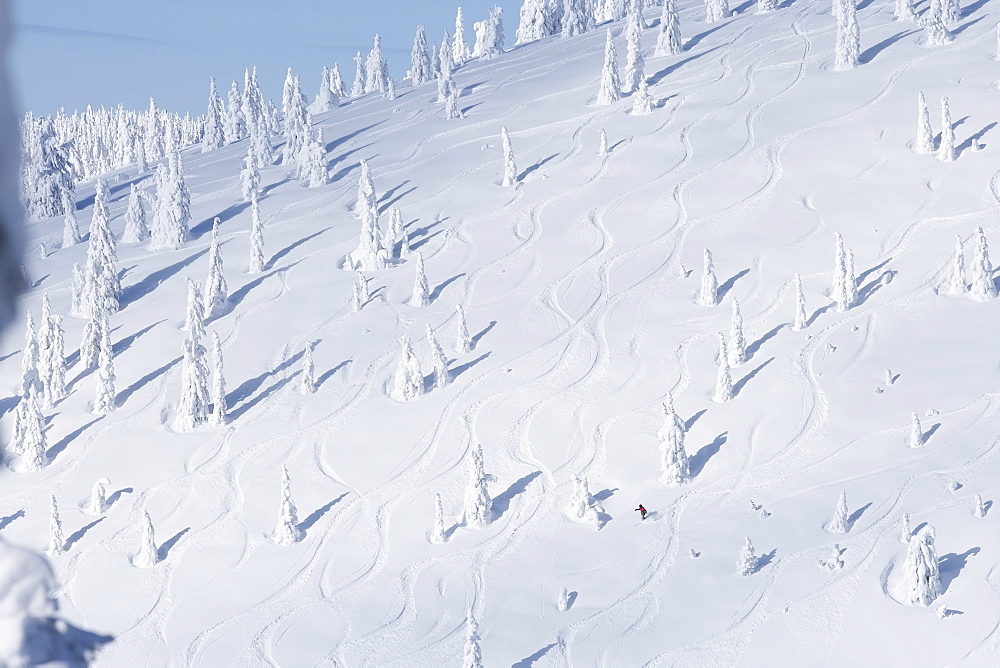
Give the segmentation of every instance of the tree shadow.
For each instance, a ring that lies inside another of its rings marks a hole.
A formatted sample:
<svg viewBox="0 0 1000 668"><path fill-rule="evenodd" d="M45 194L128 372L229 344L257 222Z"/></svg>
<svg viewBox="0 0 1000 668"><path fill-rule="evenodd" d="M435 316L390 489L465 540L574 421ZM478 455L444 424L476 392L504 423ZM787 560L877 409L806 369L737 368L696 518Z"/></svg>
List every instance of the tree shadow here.
<svg viewBox="0 0 1000 668"><path fill-rule="evenodd" d="M279 380L250 401L244 403L237 409L229 413L231 421L236 421L248 411L265 399L282 388L286 385L301 372L297 371L289 376Z"/></svg>
<svg viewBox="0 0 1000 668"><path fill-rule="evenodd" d="M748 359L753 357L758 351L763 344L775 336L782 329L787 326L787 323L781 323L766 333L759 339L748 346L745 351Z"/></svg>
<svg viewBox="0 0 1000 668"><path fill-rule="evenodd" d="M332 228L328 227L314 233L298 240L274 254L270 259L265 266L265 270L271 270L275 264L293 250L303 244L319 236Z"/></svg>
<svg viewBox="0 0 1000 668"><path fill-rule="evenodd" d="M476 83L466 86L462 88L460 93L460 97L466 96L477 88L486 85L487 81L481 81Z"/></svg>
<svg viewBox="0 0 1000 668"><path fill-rule="evenodd" d="M330 176L330 184L336 183L349 175L352 171L360 169L360 163L355 162L345 166ZM369 157L375 157L374 155Z"/></svg>
<svg viewBox="0 0 1000 668"><path fill-rule="evenodd" d="M973 25L985 19L985 16L980 16L979 18L969 21L959 26L951 31L952 35L956 35L960 34Z"/></svg>
<svg viewBox="0 0 1000 668"><path fill-rule="evenodd" d="M592 499L599 502L603 502L612 496L616 492L620 490L617 487L612 489L606 489L591 495Z"/></svg>
<svg viewBox="0 0 1000 668"><path fill-rule="evenodd" d="M930 427L927 431L922 434L922 438L925 443L932 436L936 433L941 426L941 423L936 423Z"/></svg>
<svg viewBox="0 0 1000 668"><path fill-rule="evenodd" d="M980 9L987 4L988 0L978 0L975 2L970 4L962 11L960 16L963 18L969 16Z"/></svg>
<svg viewBox="0 0 1000 668"><path fill-rule="evenodd" d="M997 126L997 122L991 122L978 132L972 135L964 141L956 148L956 152L960 154L967 150L971 149L974 145L978 145L979 141L992 129Z"/></svg>
<svg viewBox="0 0 1000 668"><path fill-rule="evenodd" d="M182 260L149 274L146 278L124 289L122 293L121 303L123 308L135 302L150 293L165 281L210 252L208 248L205 249L194 253Z"/></svg>
<svg viewBox="0 0 1000 668"><path fill-rule="evenodd" d="M368 126L354 131L331 141L326 144L325 151L328 153L332 151L344 143L376 127L381 124L387 121L384 119Z"/></svg>
<svg viewBox="0 0 1000 668"><path fill-rule="evenodd" d="M190 233L193 239L198 240L206 233L211 231L216 217L220 219L220 225L235 217L250 207L252 203L246 202L239 202L228 207L216 215L202 221L192 228L191 227Z"/></svg>
<svg viewBox="0 0 1000 668"><path fill-rule="evenodd" d="M345 159L352 154L365 149L373 145L373 143L368 143L340 154L328 161L327 165L328 169L332 168L337 164Z"/></svg>
<svg viewBox="0 0 1000 668"><path fill-rule="evenodd" d="M106 518L102 516L89 524L86 525L75 532L68 536L65 542L65 550L69 551L71 547L83 537L86 533L88 531L106 519Z"/></svg>
<svg viewBox="0 0 1000 668"><path fill-rule="evenodd" d="M988 514L991 508L992 508L993 502L992 500L985 500L983 503L983 507L984 517Z"/></svg>
<svg viewBox="0 0 1000 668"><path fill-rule="evenodd" d="M161 545L157 550L158 557L161 561L166 559L170 551L183 536L191 530L191 527L187 527L176 534Z"/></svg>
<svg viewBox="0 0 1000 668"><path fill-rule="evenodd" d="M107 507L109 509L120 499L123 494L130 493L128 494L134 493L134 489L131 487L125 487L116 491L107 497L106 501Z"/></svg>
<svg viewBox="0 0 1000 668"><path fill-rule="evenodd" d="M336 504L347 496L350 492L344 492L338 497L309 514L305 519L300 522L297 526L301 531L307 531L312 528L319 519L324 515Z"/></svg>
<svg viewBox="0 0 1000 668"><path fill-rule="evenodd" d="M690 418L684 422L685 431L689 431L693 426L707 411L707 409L702 409L697 412Z"/></svg>
<svg viewBox="0 0 1000 668"><path fill-rule="evenodd" d="M867 504L859 508L853 513L848 517L848 525L849 529L853 529L856 522L860 519L867 509L872 506L872 502L868 502Z"/></svg>
<svg viewBox="0 0 1000 668"><path fill-rule="evenodd" d="M515 496L524 492L532 481L541 475L541 471L535 471L524 476L515 482L506 490L494 498L491 505L493 519L499 519L509 508L510 503Z"/></svg>
<svg viewBox="0 0 1000 668"><path fill-rule="evenodd" d="M758 572L762 569L768 565L772 563L776 555L776 548L769 552L760 556L758 559L754 572Z"/></svg>
<svg viewBox="0 0 1000 668"><path fill-rule="evenodd" d="M0 362L2 362L18 354L24 352L21 350L16 350L6 355L0 356Z"/></svg>
<svg viewBox="0 0 1000 668"><path fill-rule="evenodd" d="M254 289L259 286L265 281L275 275L284 272L298 264L300 260L293 262L293 263L277 269L273 269L268 272L245 284L229 295L229 302L232 308L239 305L246 296Z"/></svg>
<svg viewBox="0 0 1000 668"><path fill-rule="evenodd" d="M734 397L738 396L743 388L747 383L750 380L758 374L762 369L775 360L775 357L771 357L746 375L734 384L732 390L732 396Z"/></svg>
<svg viewBox="0 0 1000 668"><path fill-rule="evenodd" d="M453 380L460 375L468 370L473 366L489 357L492 352L486 352L475 359L450 369L450 375Z"/></svg>
<svg viewBox="0 0 1000 668"><path fill-rule="evenodd" d="M494 328L497 324L497 320L492 320L485 328L475 335L470 338L473 349L477 346L482 338Z"/></svg>
<svg viewBox="0 0 1000 668"><path fill-rule="evenodd" d="M755 4L758 0L748 0L742 4L738 6L733 10L733 14L741 14Z"/></svg>
<svg viewBox="0 0 1000 668"><path fill-rule="evenodd" d="M883 268L893 259L891 257L884 260L878 264L860 273L856 278L856 283L860 284L866 280L869 276Z"/></svg>
<svg viewBox="0 0 1000 668"><path fill-rule="evenodd" d="M260 197L262 198L268 195L272 191L278 187L285 184L290 182L292 179L288 175L282 179L274 183L268 185L262 188L260 192Z"/></svg>
<svg viewBox="0 0 1000 668"><path fill-rule="evenodd" d="M23 518L25 516L25 512L22 508L14 513L8 516L4 517L0 517L0 532L4 529L15 520L19 518Z"/></svg>
<svg viewBox="0 0 1000 668"><path fill-rule="evenodd" d="M733 287L736 281L745 276L751 271L748 268L739 272L722 283L717 291L718 299L721 302Z"/></svg>
<svg viewBox="0 0 1000 668"><path fill-rule="evenodd" d="M138 331L131 335L120 340L116 343L112 345L112 355L116 356L129 349L134 342L139 338L150 331L150 330L166 321L165 318Z"/></svg>
<svg viewBox="0 0 1000 668"><path fill-rule="evenodd" d="M446 287L460 278L466 275L464 272L456 275L446 280L434 288L429 295L429 301L432 303L437 300L444 288Z"/></svg>
<svg viewBox="0 0 1000 668"><path fill-rule="evenodd" d="M647 82L650 86L655 85L683 66L708 54L724 47L721 45L700 53L680 60L649 77ZM721 26L702 34L702 35L696 38L692 38L684 48L685 50L689 50L699 39L705 35L721 28Z"/></svg>
<svg viewBox="0 0 1000 668"><path fill-rule="evenodd" d="M530 166L521 173L517 178L518 181L520 181L533 172L538 170L543 165L557 157L558 157L559 153L556 153L543 159L540 161Z"/></svg>
<svg viewBox="0 0 1000 668"><path fill-rule="evenodd" d="M693 36L684 44L683 48L686 52L696 46L708 36L724 28L727 24L723 23ZM710 52L708 51L699 55L703 55ZM651 80L649 83L653 83Z"/></svg>
<svg viewBox="0 0 1000 668"><path fill-rule="evenodd" d="M470 111L476 107L481 106L482 102L470 105L461 109L460 112L463 117Z"/></svg>
<svg viewBox="0 0 1000 668"><path fill-rule="evenodd" d="M406 226L406 230L412 240L413 237L427 235L431 229L440 225L450 218L446 217L444 218L436 219L432 222L420 227L415 228L412 230L408 229L412 227L416 220L407 225Z"/></svg>
<svg viewBox="0 0 1000 668"><path fill-rule="evenodd" d="M377 204L384 204L386 201L391 199L393 195L403 188L403 187L411 182L408 178L398 185L386 191L382 196L377 199Z"/></svg>
<svg viewBox="0 0 1000 668"><path fill-rule="evenodd" d="M693 455L689 459L690 469L692 477L699 475L707 464L709 460L717 454L726 442L728 432L726 431L717 436L711 443L701 448Z"/></svg>
<svg viewBox="0 0 1000 668"><path fill-rule="evenodd" d="M118 394L116 398L116 405L120 406L124 405L131 396L138 390L164 373L172 367L182 361L183 357L178 357L168 362L162 366L137 380L137 381Z"/></svg>
<svg viewBox="0 0 1000 668"><path fill-rule="evenodd" d="M418 189L416 185L401 193L400 193L390 200L386 201L383 205L379 207L379 214L383 213L404 197Z"/></svg>
<svg viewBox="0 0 1000 668"><path fill-rule="evenodd" d="M947 592L950 585L966 566L968 558L979 554L982 549L978 547L973 547L961 554L949 553L942 556L938 559L939 573L942 586L942 594Z"/></svg>
<svg viewBox="0 0 1000 668"><path fill-rule="evenodd" d="M807 327L813 324L817 320L819 316L825 313L835 307L835 303L832 302L816 310L813 314L806 322Z"/></svg>
<svg viewBox="0 0 1000 668"><path fill-rule="evenodd" d="M272 377L287 369L294 364L304 355L304 351L300 350L279 364L272 370L265 371L256 377L246 380L238 387L227 395L227 405L231 406L246 399L260 388L267 378Z"/></svg>
<svg viewBox="0 0 1000 668"><path fill-rule="evenodd" d="M15 409L21 398L19 395L13 395L0 400L0 417L1 417L11 410Z"/></svg>
<svg viewBox="0 0 1000 668"><path fill-rule="evenodd" d="M103 416L96 418L73 431L68 434L47 450L46 455L49 461L53 460L67 448L69 444L89 428L101 420Z"/></svg>
<svg viewBox="0 0 1000 668"><path fill-rule="evenodd" d="M511 665L511 668L530 668L545 655L553 648L557 646L557 643L552 643L535 652L527 657ZM567 610L572 607L570 602L567 607ZM576 592L572 592L574 601Z"/></svg>
<svg viewBox="0 0 1000 668"><path fill-rule="evenodd" d="M884 277L893 275L891 271L886 271L877 278L874 279L866 285L862 286L858 291L858 296L855 305L856 306L864 304L867 300L883 287L884 283L883 281Z"/></svg>
<svg viewBox="0 0 1000 668"><path fill-rule="evenodd" d="M904 30L895 34L868 48L859 55L859 63L869 63L882 51L907 36L914 34L919 31L913 30ZM862 8L859 3L858 9Z"/></svg>
<svg viewBox="0 0 1000 668"><path fill-rule="evenodd" d="M419 250L423 246L427 244L431 239L441 234L442 234L443 230L439 230L424 237L418 241L414 242L411 242L410 247L411 250Z"/></svg>
<svg viewBox="0 0 1000 668"><path fill-rule="evenodd" d="M339 370L345 367L352 362L352 359L347 359L325 372L317 378L315 384L318 389Z"/></svg>

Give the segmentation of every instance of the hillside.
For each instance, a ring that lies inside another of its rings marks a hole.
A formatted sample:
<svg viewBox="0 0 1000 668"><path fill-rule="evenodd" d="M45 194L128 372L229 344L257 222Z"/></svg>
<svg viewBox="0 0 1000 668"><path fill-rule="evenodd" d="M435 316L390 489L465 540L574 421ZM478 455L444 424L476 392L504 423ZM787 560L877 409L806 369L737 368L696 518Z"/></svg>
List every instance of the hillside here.
<svg viewBox="0 0 1000 668"><path fill-rule="evenodd" d="M64 611L74 622L117 637L97 665L459 665L469 609L479 624L485 665L993 665L1000 640L1000 535L996 510L974 517L975 494L993 505L1000 491L997 305L947 293L956 233L971 263L977 226L1000 253L995 2L967 5L950 45L929 49L915 25L893 21L891 3L861 2L862 65L850 72L833 71L835 24L828 1L795 0L764 16L748 1L723 23L705 25L703 3L680 0L684 53L655 58L656 27L642 31L654 114L633 117L630 98L597 107L606 26L572 39L549 38L455 70L463 119L446 120L434 85L400 86L396 101L368 95L312 119L326 136L332 184L309 189L279 164L263 171L265 273L248 275L250 217L238 177L247 142L182 154L193 205L192 239L177 252L119 243L123 309L111 319L118 408L106 418L93 415L95 375L76 364L69 372L71 395L47 413L50 464L38 473L2 473L0 528L10 541L42 549L48 542L49 494L57 497L70 550L54 559ZM179 434L171 427L179 394L187 277L204 283L212 220L218 215L231 309L206 325L222 338L230 424ZM355 273L343 270L344 257L358 246L360 222L354 212L361 158L370 164L380 208L400 208L412 250L422 252L432 296L429 306L410 307L415 262L366 273L373 296L359 313L351 308ZM85 262L86 244L60 249L62 219L33 223L28 270L34 284L22 304L37 317L44 292L57 313L69 316L72 264ZM944 594L929 608L902 605L895 590L908 546L899 540L904 512L914 528L935 526ZM433 326L450 359L451 383L405 403L389 397L404 335L410 337L425 374L432 368L425 326ZM668 391L684 424L693 480L680 486L660 483L659 432ZM948 96L957 139L957 161L948 163L914 151L920 90L940 132L939 99ZM481 443L495 518L481 531L460 525L471 450ZM732 369L733 400L715 402L720 332L729 333L734 299L743 313L748 360ZM7 331L0 353L6 441L20 380L23 323ZM842 313L832 303L835 232L854 253L859 303ZM304 538L293 546L272 545L284 463ZM585 476L606 514L599 530L566 517L575 476ZM150 188L151 172L111 174L111 228L120 237L131 183ZM151 517L163 562L148 570L134 567L144 509ZM102 520L79 512L99 478L110 478L114 502ZM698 304L704 249L713 253L721 305ZM519 172L518 186L502 187L501 126L509 130ZM300 394L303 349L314 341L316 393ZM826 531L842 489L850 507L850 531L841 535ZM456 305L464 307L475 349L455 354ZM755 573L742 577L735 566L746 536L763 559ZM801 274L809 326L794 332L794 274ZM433 545L434 493L441 493L448 541ZM66 317L67 352L74 358L85 321ZM78 189L81 225L90 221L93 182ZM908 447L913 411L927 436L923 447ZM626 55L620 21L611 25L622 66ZM843 568L822 569L837 543ZM571 591L568 611L556 609L561 587ZM633 510L641 502L652 513L643 523ZM598 154L602 128L611 150Z"/></svg>

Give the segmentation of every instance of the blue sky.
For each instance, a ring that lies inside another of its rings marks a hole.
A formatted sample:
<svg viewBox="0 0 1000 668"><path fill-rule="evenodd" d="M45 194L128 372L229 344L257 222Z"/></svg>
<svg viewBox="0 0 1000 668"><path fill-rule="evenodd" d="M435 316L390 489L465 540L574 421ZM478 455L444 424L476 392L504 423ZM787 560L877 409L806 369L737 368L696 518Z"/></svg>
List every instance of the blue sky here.
<svg viewBox="0 0 1000 668"><path fill-rule="evenodd" d="M63 107L71 110L121 104L129 108L145 108L151 95L161 107L180 112L205 113L209 76L215 76L223 95L233 78L242 82L244 68L256 65L264 94L279 103L283 80L288 67L301 76L304 91L310 99L315 96L323 66L338 62L349 86L354 77L353 55L361 49L366 56L376 32L380 33L393 76L401 79L407 68L416 25L425 24L430 41L439 41L445 29L452 33L457 6L463 6L468 43L474 40L472 24L485 17L493 4L503 7L508 47L513 44L521 0L212 0L14 0L15 34L12 51L15 80L22 108L44 115Z"/></svg>

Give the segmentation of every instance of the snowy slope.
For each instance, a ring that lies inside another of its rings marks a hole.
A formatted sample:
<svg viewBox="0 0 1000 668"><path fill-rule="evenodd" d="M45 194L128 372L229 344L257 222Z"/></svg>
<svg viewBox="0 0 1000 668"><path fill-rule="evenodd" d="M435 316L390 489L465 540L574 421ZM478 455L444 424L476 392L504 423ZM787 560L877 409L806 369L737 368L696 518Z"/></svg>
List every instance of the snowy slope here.
<svg viewBox="0 0 1000 668"><path fill-rule="evenodd" d="M41 548L47 543L49 494L58 497L71 549L54 560L64 606L73 622L117 636L99 665L458 665L468 609L478 618L486 665L994 665L1000 643L998 512L973 517L973 496L995 501L1000 490L997 305L937 294L949 276L955 233L969 241L979 225L998 249L996 6L984 0L966 8L954 44L929 50L913 25L893 22L890 3L861 3L862 65L852 72L833 72L834 23L828 1L796 0L763 17L745 2L732 19L706 26L700 2L679 2L686 49L680 56L654 58L655 28L643 31L655 114L631 117L628 98L607 108L594 106L606 37L603 29L569 40L550 39L456 71L465 119L446 122L433 85L401 90L397 101L365 97L315 119L325 130L334 184L306 190L279 165L264 172L267 271L248 276L250 211L241 201L238 174L245 143L184 155L196 222L192 241L176 253L119 245L125 308L112 319L119 408L108 417L93 416L94 374L71 368L72 394L52 411L47 435L53 462L38 474L3 473L0 521L9 540ZM204 281L211 220L219 215L232 310L207 326L223 338L232 424L181 435L170 428L178 392L187 276ZM433 301L412 308L413 261L370 275L374 299L358 314L350 308L355 275L339 265L357 243L359 222L352 212L361 157L370 161L381 205L401 208L413 248L424 254ZM902 514L935 527L945 593L932 608L905 607L891 596L907 548L899 539ZM451 385L404 404L388 397L404 333L429 372L425 324L434 327L453 360ZM686 427L694 481L679 487L658 483L660 405L670 390ZM917 91L925 92L938 130L937 100L949 97L961 153L953 164L913 152ZM37 316L43 291L68 316L71 267L86 256L84 244L29 259L34 285L23 304ZM460 526L470 447L482 443L497 518L483 531ZM733 370L736 397L714 403L719 331L728 332L734 297L743 309L750 360ZM862 303L840 314L830 298L835 231L855 253ZM282 463L287 465L305 539L290 548L272 545ZM565 517L575 475L585 475L610 519L599 531ZM8 332L0 359L8 426L19 379L23 325ZM144 509L151 515L164 561L152 569L134 568ZM712 249L724 302L711 308L697 304L703 249ZM103 475L120 491L103 521L76 512ZM120 235L130 181L148 187L151 175L127 172L112 187L112 229ZM503 189L500 126L510 131L522 183ZM314 340L319 390L308 397L298 393L303 347ZM464 305L476 347L454 355L455 305ZM826 532L840 491L846 490L853 526L845 536ZM764 558L758 573L741 577L735 563L746 535ZM795 272L802 274L810 326L792 332ZM442 494L449 541L431 545L434 492ZM61 219L34 225L31 238L58 247ZM906 447L914 410L931 433L924 448ZM845 549L843 570L821 570L836 542ZM83 321L67 318L68 352L75 352ZM90 219L92 184L81 189L81 223ZM561 586L576 594L568 612L555 608ZM597 155L600 129L610 137L610 155ZM640 501L654 514L642 524L633 510ZM956 613L939 620L940 603Z"/></svg>

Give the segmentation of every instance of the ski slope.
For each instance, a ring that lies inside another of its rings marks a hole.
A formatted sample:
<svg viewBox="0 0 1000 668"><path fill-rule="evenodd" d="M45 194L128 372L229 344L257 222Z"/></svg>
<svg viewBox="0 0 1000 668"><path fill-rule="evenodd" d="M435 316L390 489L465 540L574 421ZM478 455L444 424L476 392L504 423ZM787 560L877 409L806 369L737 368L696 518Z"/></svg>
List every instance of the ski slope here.
<svg viewBox="0 0 1000 668"><path fill-rule="evenodd" d="M1000 535L996 509L974 518L974 494L994 503L1000 490L997 304L945 295L956 233L970 245L978 225L999 254L997 3L967 4L952 45L926 49L919 28L892 20L892 3L861 2L862 66L850 72L832 71L835 26L828 1L794 0L763 16L747 1L730 20L706 26L701 2L680 1L684 53L654 58L656 27L642 31L654 114L632 117L630 99L595 107L606 27L569 40L550 38L456 70L464 119L445 121L435 86L401 87L396 101L368 95L313 119L327 137L332 185L307 190L279 164L263 171L266 272L248 276L250 210L240 197L239 171L246 141L204 154L195 148L183 155L194 211L191 242L176 252L119 244L124 307L112 320L118 410L106 417L93 416L94 373L71 367L71 395L48 414L49 465L37 474L2 473L0 527L10 541L39 548L47 544L49 495L56 494L71 548L54 559L64 611L73 622L116 637L97 665L268 665L387 666L459 665L469 609L481 626L483 659L488 666L994 665L1000 646ZM188 276L204 282L212 219L218 215L231 309L206 327L222 336L231 421L226 427L174 433ZM428 307L412 308L413 261L368 275L373 298L356 314L350 304L355 275L341 264L357 244L360 222L352 211L361 159L369 161L381 207L400 207L413 250L423 253L433 298ZM72 264L85 260L85 244L59 250L62 220L34 223L28 268L33 284L22 305L36 315L47 291L55 313L69 315ZM899 540L902 514L935 527L944 594L929 608L904 606L893 595L907 547ZM428 323L451 357L452 383L405 404L388 397L404 334L429 372ZM683 487L660 484L657 435L668 390L683 420L694 479ZM951 164L914 151L917 91L924 91L939 132L938 100L949 97L959 157ZM733 298L743 310L750 360L733 369L734 400L714 402L719 332L729 332ZM470 447L483 445L495 519L482 531L460 525ZM830 297L836 231L855 255L861 303L841 314ZM277 518L281 464L287 465L304 539L290 548L268 542ZM23 325L9 329L0 351L6 436L19 380ZM600 530L568 520L566 508L576 475L585 475L608 517ZM144 509L151 515L163 561L150 569L133 568ZM113 231L120 236L130 182L149 188L152 174L111 175ZM723 303L709 308L697 303L703 250L712 250ZM114 503L102 520L78 512L101 476L111 479ZM501 126L509 130L521 178L516 188L502 188ZM318 392L299 394L303 348L314 341ZM825 531L841 490L847 493L852 529L841 536ZM763 560L756 574L740 576L735 563L747 535ZM795 272L802 276L810 325L793 332ZM476 348L454 354L458 304L464 306ZM435 491L441 494L449 540L431 545ZM911 411L930 435L922 448L908 448ZM67 348L73 359L84 321L67 317ZM90 221L92 182L78 190L81 225ZM844 568L820 569L838 543ZM610 24L624 66L623 24ZM572 592L569 611L556 610L561 587ZM640 502L652 513L644 523L633 510ZM597 153L602 128L612 150Z"/></svg>

